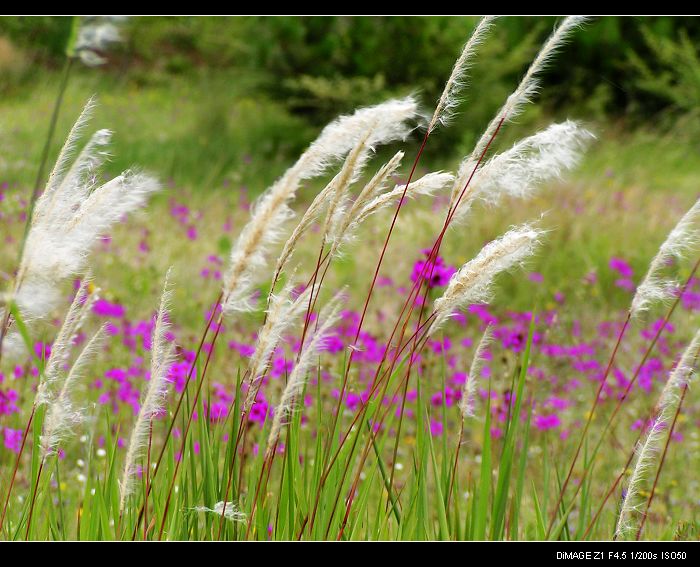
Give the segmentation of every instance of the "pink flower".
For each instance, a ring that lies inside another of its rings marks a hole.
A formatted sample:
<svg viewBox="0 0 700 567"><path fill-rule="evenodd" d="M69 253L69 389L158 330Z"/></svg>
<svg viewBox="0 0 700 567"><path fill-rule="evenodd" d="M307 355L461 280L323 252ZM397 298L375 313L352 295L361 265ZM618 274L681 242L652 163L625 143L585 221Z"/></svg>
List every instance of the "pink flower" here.
<svg viewBox="0 0 700 567"><path fill-rule="evenodd" d="M454 267L446 265L443 259L439 255L432 261L428 261L432 251L425 248L422 252L426 258L425 260L420 260L415 263L413 269L411 276L411 281L416 282L420 279L427 283L429 288L444 286L448 283L451 277L456 271Z"/></svg>
<svg viewBox="0 0 700 567"><path fill-rule="evenodd" d="M105 317L124 318L126 310L123 306L116 303L111 303L105 299L100 298L93 304L93 312L99 316Z"/></svg>
<svg viewBox="0 0 700 567"><path fill-rule="evenodd" d="M540 430L544 431L556 428L561 425L561 421L559 417L555 414L549 415L539 415L535 417L535 427Z"/></svg>
<svg viewBox="0 0 700 567"><path fill-rule="evenodd" d="M15 453L19 453L21 445L23 434L23 430L16 430L5 427L3 429L4 447Z"/></svg>
<svg viewBox="0 0 700 567"><path fill-rule="evenodd" d="M432 436L441 436L443 433L444 427L442 423L442 422L432 419L430 425L430 432Z"/></svg>

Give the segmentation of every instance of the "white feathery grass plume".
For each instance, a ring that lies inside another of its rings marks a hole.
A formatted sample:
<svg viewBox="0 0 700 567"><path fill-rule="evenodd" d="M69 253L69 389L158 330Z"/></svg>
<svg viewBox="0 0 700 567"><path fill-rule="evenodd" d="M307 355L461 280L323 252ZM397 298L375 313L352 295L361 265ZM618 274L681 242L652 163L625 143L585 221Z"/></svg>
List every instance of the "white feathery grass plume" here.
<svg viewBox="0 0 700 567"><path fill-rule="evenodd" d="M472 152L471 156L474 164L486 148L501 121L508 122L517 116L536 93L539 87L538 75L545 69L571 34L586 21L587 16L567 16L548 38L529 67L518 86L491 121Z"/></svg>
<svg viewBox="0 0 700 567"><path fill-rule="evenodd" d="M544 231L529 224L525 224L510 230L502 236L483 247L476 257L463 265L451 278L443 295L434 302L434 320L428 332L432 334L458 309L474 303L488 302L491 298L493 280L498 274L509 269L523 261L533 253Z"/></svg>
<svg viewBox="0 0 700 567"><path fill-rule="evenodd" d="M84 268L92 247L100 235L106 232L125 215L143 205L150 194L159 188L158 182L146 175L128 171L97 187L95 169L102 163L105 154L102 149L109 141L109 132L102 130L95 134L70 168L66 171L67 157L63 151L56 168L51 175L47 189L37 200L14 287L14 297L22 315L29 320L42 318L56 305L60 297L57 286L61 281L81 272ZM65 151L69 153L75 142L75 137L90 114L88 109L79 118L80 125L71 132Z"/></svg>
<svg viewBox="0 0 700 567"><path fill-rule="evenodd" d="M379 195L385 190L387 181L396 171L400 166L404 156L404 151L398 151L388 162L384 164L366 184L360 192L346 216L346 222L352 219L356 213L358 213L362 206L369 201Z"/></svg>
<svg viewBox="0 0 700 567"><path fill-rule="evenodd" d="M378 194L374 198L360 202L356 201L357 206L349 210L333 239L333 247L330 254L335 254L341 245L351 241L360 225L370 216L383 209L402 198L405 191L405 199L414 198L421 195L430 196L452 183L454 176L448 172L432 172L410 183L406 190L406 185L397 185L390 191Z"/></svg>
<svg viewBox="0 0 700 567"><path fill-rule="evenodd" d="M62 325L52 345L50 356L46 361L39 386L39 391L50 386L59 373L61 366L67 362L73 342L82 326L86 317L99 297L100 288L93 288L92 277L88 275L82 278L80 287L76 293ZM11 329L6 335L3 344L3 354L18 355L26 351L27 346L17 330ZM0 320L4 317L5 313L4 309L0 309Z"/></svg>
<svg viewBox="0 0 700 567"><path fill-rule="evenodd" d="M323 244L327 241L334 228L342 217L348 206L350 188L357 180L370 156L371 147L367 145L367 139L371 133L371 129L366 135L353 149L349 154L341 170L335 177L332 184L333 188L328 200L326 218L321 231Z"/></svg>
<svg viewBox="0 0 700 567"><path fill-rule="evenodd" d="M679 290L680 283L671 278L665 278L660 275L669 261L674 258L681 259L689 253L697 249L700 238L700 228L698 224L700 217L700 200L698 200L686 213L670 233L651 262L645 278L637 289L630 308L632 315L637 315L647 310L656 303L667 301Z"/></svg>
<svg viewBox="0 0 700 567"><path fill-rule="evenodd" d="M250 297L253 285L260 271L266 264L266 256L270 247L278 241L285 223L294 216L289 204L294 198L301 182L321 175L336 161L344 156L363 140L368 147L405 138L411 130L407 123L417 115L417 104L412 97L397 99L356 111L353 115L341 117L327 126L317 139L285 174L260 196L253 208L251 219L242 231L232 249L229 269L224 279L223 302L224 313L251 311Z"/></svg>
<svg viewBox="0 0 700 567"><path fill-rule="evenodd" d="M398 185L390 191L377 196L365 204L354 218L352 223L361 223L369 216L379 211L400 198L405 193L406 198L413 198L417 196L432 196L437 192L444 188L453 181L454 177L453 173L437 171L429 173L418 179L411 182L408 186L404 185Z"/></svg>
<svg viewBox="0 0 700 567"><path fill-rule="evenodd" d="M51 347L51 353L46 363L38 390L39 396L45 396L47 392L52 390L56 382L60 377L60 373L63 367L67 362L70 354L70 350L78 333L99 295L99 290L89 291L93 284L90 276L83 279L67 313L63 323Z"/></svg>
<svg viewBox="0 0 700 567"><path fill-rule="evenodd" d="M311 337L304 346L296 364L288 378L287 384L282 394L280 401L275 409L273 421L267 443L267 454L270 455L274 449L287 418L292 412L294 408L294 403L303 389L308 374L312 366L318 351L332 327L337 322L342 304L342 290L330 301L321 312L319 316L320 323Z"/></svg>
<svg viewBox="0 0 700 567"><path fill-rule="evenodd" d="M493 340L493 331L492 324L489 324L481 338L473 357L468 376L463 386L461 398L459 404L459 408L463 419L474 416L477 387L477 381L484 364L484 355L486 350Z"/></svg>
<svg viewBox="0 0 700 567"><path fill-rule="evenodd" d="M585 22L586 16L567 16L553 32L545 42L515 90L509 97L490 122L475 146L471 154L462 162L452 194L450 202L450 209L455 206L472 172L501 124L512 120L519 115L524 107L538 91L539 85L538 75L544 70L573 31Z"/></svg>
<svg viewBox="0 0 700 567"><path fill-rule="evenodd" d="M640 492L649 473L657 467L659 451L663 445L665 436L672 421L683 390L695 377L695 368L700 351L700 329L684 352L678 364L671 374L663 389L656 407L658 411L644 441L638 447L636 464L632 473L618 519L615 534L615 538L625 538L638 529L642 511L641 507L647 499L640 498Z"/></svg>
<svg viewBox="0 0 700 567"><path fill-rule="evenodd" d="M495 204L502 198L506 196L521 198L528 198L544 183L561 177L563 173L577 166L584 151L594 135L576 122L568 120L562 123L553 124L541 131L520 141L508 150L489 159L474 175L464 199L460 203L454 216L455 220L463 218L469 211L473 202L479 198L489 204ZM451 202L455 204L473 171L475 163L471 158L467 158L460 166L452 191Z"/></svg>
<svg viewBox="0 0 700 567"><path fill-rule="evenodd" d="M55 453L60 442L66 439L72 432L74 427L85 421L85 408L77 407L73 401L73 397L77 386L84 373L85 368L100 347L106 335L104 325L95 334L83 349L64 378L60 391L57 395L47 389L41 395L37 394L37 403L40 405L47 404L47 410L40 441L43 458Z"/></svg>
<svg viewBox="0 0 700 567"><path fill-rule="evenodd" d="M342 210L337 216L331 233L327 236L335 248L341 239L343 234L347 232L349 226L357 216L364 205L370 200L381 193L385 188L386 181L398 169L404 156L404 152L399 151L386 163L381 167L359 193L351 206L347 202Z"/></svg>
<svg viewBox="0 0 700 567"><path fill-rule="evenodd" d="M99 54L104 52L114 44L120 42L122 38L118 27L126 18L122 16L87 16L82 19L71 55L77 55L85 65L91 67L103 65L107 60Z"/></svg>
<svg viewBox="0 0 700 567"><path fill-rule="evenodd" d="M151 349L150 379L143 395L141 405L132 430L126 454L124 467L119 485L120 496L119 507L120 513L124 510L127 498L133 489L133 478L137 471L136 463L148 442L151 421L163 411L168 385L168 371L174 359L174 344L168 340L168 333L170 326L168 319L168 311L172 296L172 291L169 287L171 269L169 269L165 279L161 300L152 334Z"/></svg>
<svg viewBox="0 0 700 567"><path fill-rule="evenodd" d="M198 512L209 513L221 516L223 512L225 518L230 521L235 522L246 522L246 514L238 509L234 502L229 501L229 502L220 501L215 504L213 509L205 506L195 507L194 510Z"/></svg>
<svg viewBox="0 0 700 567"><path fill-rule="evenodd" d="M85 105L78 118L72 127L61 150L54 166L49 176L44 193L53 193L61 182L69 166L72 157L86 127L93 115L96 104L97 106L95 97L91 97Z"/></svg>
<svg viewBox="0 0 700 567"><path fill-rule="evenodd" d="M437 125L447 123L451 117L453 109L459 104L458 95L465 85L465 78L477 49L482 43L492 27L497 16L485 16L479 22L454 65L428 126L428 132L432 132Z"/></svg>
<svg viewBox="0 0 700 567"><path fill-rule="evenodd" d="M301 219L286 242L278 258L274 272L277 275L281 273L289 260L298 242L328 204L332 196L337 190L336 188L343 171L347 166L350 156L348 156L341 170L314 199L304 213ZM362 199L365 193L373 191L399 167L404 152L399 151L364 187L357 200ZM348 218L352 215L352 210L344 215Z"/></svg>
<svg viewBox="0 0 700 567"><path fill-rule="evenodd" d="M312 287L308 287L295 298L291 297L293 289L292 277L279 294L272 295L265 323L258 333L255 350L249 362L247 383L248 391L243 407L243 412L248 413L253 406L259 385L269 368L273 353L289 329L300 321L302 315L308 307L310 294Z"/></svg>

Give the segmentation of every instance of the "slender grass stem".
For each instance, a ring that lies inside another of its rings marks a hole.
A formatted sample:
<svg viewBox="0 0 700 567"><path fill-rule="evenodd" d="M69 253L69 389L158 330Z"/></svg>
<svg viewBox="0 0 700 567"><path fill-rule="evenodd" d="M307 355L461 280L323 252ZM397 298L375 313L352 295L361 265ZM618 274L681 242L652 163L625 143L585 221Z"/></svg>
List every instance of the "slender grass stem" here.
<svg viewBox="0 0 700 567"><path fill-rule="evenodd" d="M642 368L653 351L663 331L665 330L683 295L692 281L696 272L700 267L700 258L698 258L691 272L668 311L649 345L646 349L641 361L637 366L634 374L625 389L622 395L618 400L614 409L607 422L595 447L591 458L594 458L602 444L603 441L613 422L617 416L623 404L637 380ZM622 472L606 495L591 523L585 532L584 537L588 535L594 524L597 520L605 504L611 495L629 467L634 457L634 452L626 464ZM585 468L582 474L581 482L578 485L573 498L575 498L583 485L583 481L589 473L590 468ZM560 492L560 497L559 502L563 501L563 488ZM552 526L548 531L548 537ZM593 415L589 415L590 420Z"/></svg>
<svg viewBox="0 0 700 567"><path fill-rule="evenodd" d="M175 467L168 490L159 530L158 539L162 539L164 529L168 514L170 504L180 464L184 458L187 438L192 424L193 418L202 389L205 377L222 325L222 316L220 315L216 327L210 348L208 351L203 370L198 380L192 405L192 409L189 413L185 429L182 435L182 441L180 447L180 458L176 459ZM205 419L204 415L201 419Z"/></svg>
<svg viewBox="0 0 700 567"><path fill-rule="evenodd" d="M8 507L8 505L16 478L20 461L26 444L27 439L36 411L36 404L33 404L26 426L24 430L20 447L16 457L6 494L3 506L2 514L0 517L0 533L2 530Z"/></svg>
<svg viewBox="0 0 700 567"><path fill-rule="evenodd" d="M33 514L37 496L39 484L41 479L44 466L45 462L45 458L42 458L37 472L37 476L33 487L29 509L25 534L25 541L28 541L31 529L31 525L33 517Z"/></svg>
<svg viewBox="0 0 700 567"><path fill-rule="evenodd" d="M550 534L559 512L560 506L563 501L564 495L570 481L584 442L598 406L605 385L623 338L631 320L631 311L628 311L627 315L619 333L603 377L601 380L593 403L581 434L565 479L559 491L559 494L554 508L554 512L550 521L547 532L547 538Z"/></svg>
<svg viewBox="0 0 700 567"><path fill-rule="evenodd" d="M144 496L144 501L148 499L155 478L159 470L167 448L168 441L171 435L175 425L176 419L182 406L190 382L197 363L216 313L216 307L220 305L223 297L223 292L220 292L214 307L208 319L207 323L196 350L194 358L188 372L185 382L166 432L156 463L148 490ZM143 517L144 509L143 503L139 511L132 535L132 540L135 540L139 526ZM211 350L214 350L213 341ZM221 325L217 325L217 331L220 326Z"/></svg>
<svg viewBox="0 0 700 567"><path fill-rule="evenodd" d="M639 541L646 521L648 517L648 513L654 497L662 469L665 462L669 446L672 439L676 424L688 389L687 383L683 388L682 394L677 406L671 426L667 437L649 497L646 502L645 509L642 515L639 527L636 534L636 540Z"/></svg>

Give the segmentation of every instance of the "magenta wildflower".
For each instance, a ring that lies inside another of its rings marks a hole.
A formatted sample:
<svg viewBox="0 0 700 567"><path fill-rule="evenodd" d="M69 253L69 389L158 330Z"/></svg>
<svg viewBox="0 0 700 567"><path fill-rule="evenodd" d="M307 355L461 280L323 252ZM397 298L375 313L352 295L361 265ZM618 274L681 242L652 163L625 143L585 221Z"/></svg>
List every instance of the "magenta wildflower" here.
<svg viewBox="0 0 700 567"><path fill-rule="evenodd" d="M0 415L8 415L14 413L18 413L19 409L16 404L18 397L18 392L12 389L8 389L7 391L0 390Z"/></svg>
<svg viewBox="0 0 700 567"><path fill-rule="evenodd" d="M430 432L432 436L440 436L443 434L444 428L443 423L437 420L433 419L431 419L430 426Z"/></svg>
<svg viewBox="0 0 700 567"><path fill-rule="evenodd" d="M544 279L543 275L541 273L537 272L533 272L528 275L528 279L532 282L539 284L543 283Z"/></svg>
<svg viewBox="0 0 700 567"><path fill-rule="evenodd" d="M116 303L111 303L105 299L101 298L96 300L93 306L93 311L96 315L104 317L123 318L125 315L126 311L123 306Z"/></svg>
<svg viewBox="0 0 700 567"><path fill-rule="evenodd" d="M267 417L270 412L269 406L266 401L262 400L257 401L252 405L248 419L252 422L257 423L261 426L263 425Z"/></svg>
<svg viewBox="0 0 700 567"><path fill-rule="evenodd" d="M20 429L12 429L5 427L3 429L3 433L4 447L9 450L15 453L19 453L22 439L23 435L23 431Z"/></svg>
<svg viewBox="0 0 700 567"><path fill-rule="evenodd" d="M456 272L456 268L446 265L442 257L437 256L433 262L428 260L431 250L425 249L421 252L427 258L424 260L420 260L415 263L412 271L411 278L412 282L417 282L420 278L427 283L428 288L440 287L447 285L452 275Z"/></svg>
<svg viewBox="0 0 700 567"><path fill-rule="evenodd" d="M534 425L538 429L544 431L556 428L561 425L561 421L558 415L554 414L549 415L539 415L535 417Z"/></svg>
<svg viewBox="0 0 700 567"><path fill-rule="evenodd" d="M618 272L622 278L631 278L633 275L633 270L629 264L623 259L618 257L611 257L609 264L610 269Z"/></svg>

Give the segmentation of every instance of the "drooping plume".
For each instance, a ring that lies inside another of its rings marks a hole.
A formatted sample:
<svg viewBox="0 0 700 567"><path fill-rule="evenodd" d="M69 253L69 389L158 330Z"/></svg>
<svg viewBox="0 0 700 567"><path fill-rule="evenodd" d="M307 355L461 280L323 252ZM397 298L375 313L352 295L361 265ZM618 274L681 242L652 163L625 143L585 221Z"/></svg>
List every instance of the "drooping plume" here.
<svg viewBox="0 0 700 567"><path fill-rule="evenodd" d="M289 376L280 401L275 409L273 421L267 443L267 452L272 453L278 440L283 426L294 408L294 404L303 389L308 374L311 369L319 348L323 345L324 341L333 325L337 322L342 302L342 291L335 296L321 312L319 316L320 322L310 338L304 345L297 362Z"/></svg>
<svg viewBox="0 0 700 567"><path fill-rule="evenodd" d="M469 211L473 202L479 200L494 205L503 197L529 198L544 183L559 178L566 172L577 166L583 152L595 136L572 120L549 126L549 127L516 143L512 148L491 158L476 171L463 198L460 202L454 217L456 221L464 217ZM470 157L461 164L452 189L451 204L455 204L473 172L475 163Z"/></svg>
<svg viewBox="0 0 700 567"><path fill-rule="evenodd" d="M700 200L698 200L682 218L670 233L652 261L644 279L637 289L631 305L631 315L637 315L647 310L655 304L672 299L679 289L679 282L673 279L662 275L665 268L671 260L684 258L688 253L696 251L700 240Z"/></svg>
<svg viewBox="0 0 700 567"><path fill-rule="evenodd" d="M69 168L68 163L81 131L88 119L94 104L90 101L74 126L51 174L45 191L37 200L14 287L14 298L23 316L29 320L43 318L58 303L60 296L58 286L62 281L83 271L92 248L99 236L104 234L125 215L143 205L150 194L159 188L158 183L147 175L127 171L100 186L97 181L98 170L107 155L105 149L110 139L110 131L102 130L96 132Z"/></svg>
<svg viewBox="0 0 700 567"><path fill-rule="evenodd" d="M456 310L474 303L488 302L491 298L493 281L497 275L522 262L533 253L544 231L525 224L510 230L502 236L486 245L475 258L463 265L451 278L443 295L434 302L434 320L429 330L429 334L434 333Z"/></svg>
<svg viewBox="0 0 700 567"><path fill-rule="evenodd" d="M616 527L616 538L626 538L637 530L642 518L641 506L646 502L646 498L642 498L640 493L650 473L657 469L659 458L659 451L663 445L665 437L668 433L668 429L680 400L683 389L691 384L695 377L695 371L700 353L700 331L698 331L684 352L676 367L671 374L663 389L656 407L657 414L646 435L645 439L639 446L635 465L621 509Z"/></svg>
<svg viewBox="0 0 700 567"><path fill-rule="evenodd" d="M447 187L453 181L454 177L451 173L443 172L432 172L414 181L407 185L397 185L392 190L384 192L374 191L374 198L369 194L359 197L342 218L333 235L331 254L335 254L341 245L351 241L354 237L360 225L370 216L384 209L402 198L414 198L421 195L426 196L434 195L438 191Z"/></svg>
<svg viewBox="0 0 700 567"><path fill-rule="evenodd" d="M159 307L152 334L150 376L148 383L142 397L141 405L132 430L125 458L125 464L119 485L120 497L119 511L123 512L128 497L133 487L133 480L137 470L137 462L148 442L151 421L163 411L166 397L168 382L168 371L174 359L174 344L167 339L170 326L168 319L168 310L172 297L172 291L169 287L170 269L166 277Z"/></svg>
<svg viewBox="0 0 700 567"><path fill-rule="evenodd" d="M463 419L474 416L478 379L484 364L484 354L491 343L493 339L492 325L489 323L480 341L474 354L468 376L462 388L462 393L459 404L459 408Z"/></svg>
<svg viewBox="0 0 700 567"><path fill-rule="evenodd" d="M230 265L224 280L224 295L223 306L225 312L251 311L250 296L254 284L266 262L270 247L276 243L283 233L282 227L293 215L290 205L301 182L321 175L334 163L350 151L362 141L369 148L406 137L412 128L407 123L417 115L417 103L410 97L388 101L379 105L358 110L353 115L342 117L328 125L295 164L258 199L253 208L252 217L241 233L231 252Z"/></svg>

